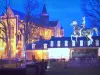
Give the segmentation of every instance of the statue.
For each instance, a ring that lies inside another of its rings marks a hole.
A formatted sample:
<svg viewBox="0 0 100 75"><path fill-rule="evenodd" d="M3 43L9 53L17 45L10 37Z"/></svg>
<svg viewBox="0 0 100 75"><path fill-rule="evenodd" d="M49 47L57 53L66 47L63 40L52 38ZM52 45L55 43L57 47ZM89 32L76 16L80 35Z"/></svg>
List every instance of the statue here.
<svg viewBox="0 0 100 75"><path fill-rule="evenodd" d="M73 34L71 35L71 39L72 41L72 37L76 37L76 42L77 40L77 38L81 36L80 33L81 35L80 30L80 29L76 20L72 20L74 21L69 25L73 26Z"/></svg>
<svg viewBox="0 0 100 75"><path fill-rule="evenodd" d="M82 27L85 28L85 17L82 17Z"/></svg>
<svg viewBox="0 0 100 75"><path fill-rule="evenodd" d="M79 27L77 21L73 20L73 22L69 25L73 26L73 34L71 36L71 40L73 40L72 37L76 37L76 41L77 43L77 38L80 37L86 37L90 40L90 44L92 44L93 40L92 37L94 33L95 30L97 37L98 35L98 29L96 27L92 28L86 28L85 25L85 17L82 17L82 23L81 27Z"/></svg>

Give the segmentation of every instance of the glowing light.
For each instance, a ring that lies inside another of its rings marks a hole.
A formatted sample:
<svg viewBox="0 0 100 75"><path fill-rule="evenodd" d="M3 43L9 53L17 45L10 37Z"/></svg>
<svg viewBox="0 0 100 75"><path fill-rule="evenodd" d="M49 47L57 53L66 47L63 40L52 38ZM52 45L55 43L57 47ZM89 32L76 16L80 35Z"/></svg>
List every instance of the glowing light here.
<svg viewBox="0 0 100 75"><path fill-rule="evenodd" d="M70 49L68 48L49 48L48 51L49 55L49 59L53 59L51 58L57 59L64 58L68 60L70 56Z"/></svg>
<svg viewBox="0 0 100 75"><path fill-rule="evenodd" d="M48 54L47 50L37 50L33 51L34 56L35 54L36 59L48 59Z"/></svg>
<svg viewBox="0 0 100 75"><path fill-rule="evenodd" d="M16 53L18 53L18 50L16 50Z"/></svg>
<svg viewBox="0 0 100 75"><path fill-rule="evenodd" d="M0 50L3 50L3 48L0 48Z"/></svg>
<svg viewBox="0 0 100 75"><path fill-rule="evenodd" d="M52 30L48 29L45 29L43 37L45 38L43 39L49 40L51 38L52 34Z"/></svg>
<svg viewBox="0 0 100 75"><path fill-rule="evenodd" d="M37 54L41 54L39 51Z"/></svg>
<svg viewBox="0 0 100 75"><path fill-rule="evenodd" d="M47 68L49 69L50 67L48 64Z"/></svg>

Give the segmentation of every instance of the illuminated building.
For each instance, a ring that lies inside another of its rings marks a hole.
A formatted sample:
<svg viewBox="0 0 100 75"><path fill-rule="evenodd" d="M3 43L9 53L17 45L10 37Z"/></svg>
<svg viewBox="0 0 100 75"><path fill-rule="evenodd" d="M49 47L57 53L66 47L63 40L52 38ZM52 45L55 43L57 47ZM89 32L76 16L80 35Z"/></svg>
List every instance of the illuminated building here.
<svg viewBox="0 0 100 75"><path fill-rule="evenodd" d="M44 4L42 12L39 19L34 21L34 27L32 31L32 34L35 34L33 35L29 34L31 35L31 38L29 42L31 43L35 41L39 41L41 39L47 40L51 39L52 36L57 37L63 37L64 35L64 30L60 25L59 21L49 21L49 16L46 9L46 7Z"/></svg>
<svg viewBox="0 0 100 75"><path fill-rule="evenodd" d="M30 32L28 36L32 36L29 38L28 39L28 43L30 43L41 40L42 39L47 40L51 39L52 36L57 37L63 37L64 35L64 30L61 26L60 28L60 24L59 21L49 21L49 16L46 9L46 7L44 4L43 9L41 15L40 14L40 18L37 22L36 20L32 21L33 27L31 33ZM14 58L16 57L16 52L17 54L20 58L24 45L23 46L24 40L24 35L23 37L24 30L24 26L25 22L24 19L21 19L21 15L22 17L23 15L16 14L16 11L13 11L9 6L6 13L8 13L9 17L8 21L9 19L10 31L10 35L11 37L12 38L8 39L9 40L9 44L11 48L11 57ZM3 58L6 58L5 53L6 49L7 51L6 44L1 38L0 40L0 56L3 56ZM7 27L7 18L6 14L3 14L1 17L1 21L4 22ZM0 37L2 37L4 33L0 30ZM2 25L0 25L0 28L2 28Z"/></svg>
<svg viewBox="0 0 100 75"><path fill-rule="evenodd" d="M27 59L30 60L32 59L32 53L37 56L35 57L38 59L60 59L65 58L67 60L71 59L69 58L78 57L86 57L84 56L93 57L91 56L99 57L100 55L100 38L99 36L93 37L94 42L93 42L91 46L89 40L88 41L86 37L80 37L76 43L75 41L75 37L73 41L72 42L70 37L62 37L50 38L52 39L45 41L47 40L41 40L37 42L32 43L27 46Z"/></svg>
<svg viewBox="0 0 100 75"><path fill-rule="evenodd" d="M0 17L1 18L1 22L3 22L6 27L6 29L5 30L7 30L7 35L10 36L10 39L8 38L8 44L10 46L11 49L11 52L12 54L11 57L14 57L16 55L17 46L19 41L17 42L17 34L18 34L18 20L19 20L18 15L14 15L14 14L10 7L8 7L7 12L4 14L5 14ZM5 54L5 51L7 51L8 49L6 45L8 45L5 43L5 41L3 41L2 39L0 39L1 41L0 41L1 55L0 56L2 56L3 58L6 58L6 54ZM1 37L6 37L4 32L0 30L1 33L0 33ZM9 29L10 30L10 33L8 32L8 24L9 24L10 27ZM0 24L1 29L3 28L3 25L2 24ZM6 13L9 14L9 19L7 19L8 17L7 16ZM7 20L8 20L8 23L7 23ZM9 34L11 34L9 35Z"/></svg>

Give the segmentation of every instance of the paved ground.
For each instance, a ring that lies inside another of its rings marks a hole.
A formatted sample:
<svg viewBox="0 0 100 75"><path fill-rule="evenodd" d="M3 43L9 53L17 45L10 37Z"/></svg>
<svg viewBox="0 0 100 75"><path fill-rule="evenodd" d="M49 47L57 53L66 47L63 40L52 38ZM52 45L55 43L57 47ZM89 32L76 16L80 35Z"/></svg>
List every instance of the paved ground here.
<svg viewBox="0 0 100 75"><path fill-rule="evenodd" d="M65 70L67 70L64 66L64 62L55 62L51 64L49 69L46 71L46 75L67 75L69 73Z"/></svg>
<svg viewBox="0 0 100 75"><path fill-rule="evenodd" d="M100 68L72 68L64 67L65 65L64 64L66 63L58 62L54 62L56 63L52 63L52 64L48 70L47 70L45 75L100 75Z"/></svg>

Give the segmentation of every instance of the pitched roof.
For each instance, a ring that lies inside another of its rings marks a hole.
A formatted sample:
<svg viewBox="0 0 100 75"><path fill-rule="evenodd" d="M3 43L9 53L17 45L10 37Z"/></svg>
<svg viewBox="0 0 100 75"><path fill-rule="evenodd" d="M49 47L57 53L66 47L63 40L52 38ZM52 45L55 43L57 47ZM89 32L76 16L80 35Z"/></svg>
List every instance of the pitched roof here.
<svg viewBox="0 0 100 75"><path fill-rule="evenodd" d="M33 21L37 24L35 25L39 25L45 27L55 27L57 25L58 21L49 21L47 25L41 24L40 19L34 16L33 19ZM19 15L19 16L21 20L25 20L25 13L18 11L14 9L11 9L11 7L8 7L8 11L10 11L10 14L15 15ZM46 5L44 4L42 12L42 14L47 14ZM2 15L3 15L3 14L2 13Z"/></svg>
<svg viewBox="0 0 100 75"><path fill-rule="evenodd" d="M84 48L82 47L87 48L85 47L91 48L95 47L96 48L100 47L100 43L97 43L99 44L96 43L100 41L100 36L93 36L93 40L94 40L92 44L91 45L87 45L89 44L87 38L85 37L79 37L77 42L75 42L75 46L73 45L73 41L77 40L75 39L74 37L72 42L71 37L54 37L49 40L45 41L46 40L41 40L34 43L35 44L35 48L33 49L32 48L32 43L27 45L27 50L34 50L44 49L44 46L42 46L46 43L47 44L47 48L77 48L75 47L80 48ZM80 45L80 41L83 41L83 46ZM59 40L60 42L60 46L57 46L58 42ZM51 40L53 42L53 46L51 46ZM67 41L67 46L65 45L65 41Z"/></svg>
<svg viewBox="0 0 100 75"><path fill-rule="evenodd" d="M26 46L26 50L35 50L33 49L32 48L32 44L36 44L35 49L36 50L37 49L41 49L42 48L43 50L43 44L45 43L49 44L49 41L47 40L40 40L42 41L38 41L31 43Z"/></svg>
<svg viewBox="0 0 100 75"><path fill-rule="evenodd" d="M57 25L58 21L49 21L49 25L47 26L54 27Z"/></svg>
<svg viewBox="0 0 100 75"><path fill-rule="evenodd" d="M13 11L15 15L19 15L20 17L20 19L24 20L25 18L25 13L18 11L14 9L11 10Z"/></svg>
<svg viewBox="0 0 100 75"><path fill-rule="evenodd" d="M12 9L15 15L19 15L19 16L21 20L25 20L25 18L26 14L22 12L18 11L14 9ZM38 22L37 23L38 19L36 16L32 16L32 20L36 22L37 24Z"/></svg>
<svg viewBox="0 0 100 75"><path fill-rule="evenodd" d="M21 16L20 17L20 19L24 20L25 18L25 13L18 11L14 9L13 10L10 6L7 8L7 12L9 12L10 16L14 17L12 16L17 15ZM3 13L2 11L1 16L5 16L5 14L6 12Z"/></svg>

